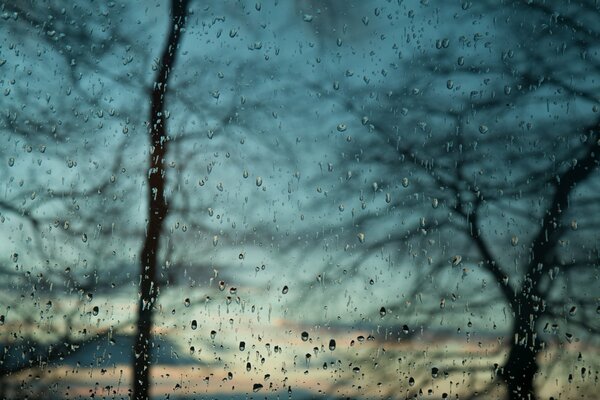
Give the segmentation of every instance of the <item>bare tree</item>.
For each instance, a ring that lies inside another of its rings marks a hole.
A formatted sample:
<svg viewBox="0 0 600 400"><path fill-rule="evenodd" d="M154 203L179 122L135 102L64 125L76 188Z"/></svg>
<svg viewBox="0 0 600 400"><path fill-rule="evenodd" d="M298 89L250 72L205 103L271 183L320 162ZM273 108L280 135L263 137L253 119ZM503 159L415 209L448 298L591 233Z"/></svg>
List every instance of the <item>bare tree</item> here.
<svg viewBox="0 0 600 400"><path fill-rule="evenodd" d="M149 154L149 169L147 187L148 212L146 237L141 251L140 262L140 296L137 314L137 334L136 332L133 390L134 399L149 399L150 380L152 320L153 308L158 292L157 265L163 224L168 212L168 207L165 197L166 174L165 169L165 159L167 152L169 138L167 133L165 104L169 80L177 58L178 49L186 19L188 0L172 0L171 5L171 18L168 39L164 46L151 96L149 131L151 146Z"/></svg>
<svg viewBox="0 0 600 400"><path fill-rule="evenodd" d="M346 252L335 262L360 279L368 279L376 256L386 254L402 270L409 271L410 277L401 287L412 286L405 298L424 302L428 315L447 315L446 299L481 305L481 310L495 310L498 301L508 306L510 319L504 341L509 350L498 372L510 399L536 399L539 354L559 331L558 341L597 340L600 328L592 319L597 306L593 288L598 273L598 174L600 147L597 86L600 69L596 58L586 56L597 51L598 33L587 15L599 11L594 1L573 5L532 1L512 1L499 4L466 4L456 21L469 21L484 12L506 25L494 25L492 33L473 28L452 32L454 21L440 25L438 38L424 37L424 41L434 44L399 66L407 79L369 88L349 88L336 92L315 83L316 92L340 103L345 111L356 116L351 125L338 125L340 157L333 161L328 173L314 182L330 195L318 203L320 207L336 207L341 203L352 209L352 217L341 217L343 229L333 223L313 237L333 243L346 243ZM547 57L547 50L558 43L556 59ZM330 279L338 279L341 273L328 271ZM489 50L494 35L498 50ZM402 303L391 302L387 307L400 308ZM330 177L341 171L336 182ZM439 11L451 15L454 9Z"/></svg>

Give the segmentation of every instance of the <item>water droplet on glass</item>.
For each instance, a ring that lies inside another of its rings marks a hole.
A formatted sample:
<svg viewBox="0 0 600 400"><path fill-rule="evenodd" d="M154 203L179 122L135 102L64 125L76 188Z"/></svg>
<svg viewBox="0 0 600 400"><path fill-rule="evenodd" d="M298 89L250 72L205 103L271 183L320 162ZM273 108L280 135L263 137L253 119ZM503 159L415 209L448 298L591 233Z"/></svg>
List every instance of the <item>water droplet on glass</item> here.
<svg viewBox="0 0 600 400"><path fill-rule="evenodd" d="M285 285L282 290L282 294L284 294L284 295L288 293L289 289L287 285Z"/></svg>
<svg viewBox="0 0 600 400"><path fill-rule="evenodd" d="M479 132L482 134L488 133L489 129L485 124L484 126L483 124L479 126Z"/></svg>
<svg viewBox="0 0 600 400"><path fill-rule="evenodd" d="M244 351L245 349L246 344L245 343L244 341L240 341L239 345L239 349L240 351Z"/></svg>
<svg viewBox="0 0 600 400"><path fill-rule="evenodd" d="M358 233L357 236L358 240L362 243L364 243L365 239L365 234L361 232L362 233Z"/></svg>
<svg viewBox="0 0 600 400"><path fill-rule="evenodd" d="M213 341L215 339L217 332L215 330L211 330L210 333L210 337Z"/></svg>
<svg viewBox="0 0 600 400"><path fill-rule="evenodd" d="M254 385L253 383L253 392L257 392L261 390L263 387L263 385L259 383L255 383Z"/></svg>
<svg viewBox="0 0 600 400"><path fill-rule="evenodd" d="M97 316L99 313L99 308L98 306L94 306L92 310L92 314L95 316Z"/></svg>
<svg viewBox="0 0 600 400"><path fill-rule="evenodd" d="M329 349L330 351L334 351L336 347L336 341L334 339L330 339L329 344Z"/></svg>
<svg viewBox="0 0 600 400"><path fill-rule="evenodd" d="M460 264L462 260L462 256L458 255L456 255L451 258L452 265L456 266Z"/></svg>
<svg viewBox="0 0 600 400"><path fill-rule="evenodd" d="M439 369L437 367L433 367L431 370L431 374L433 378L436 378L438 375Z"/></svg>
<svg viewBox="0 0 600 400"><path fill-rule="evenodd" d="M387 312L386 311L385 307L381 307L379 311L380 316L383 317L385 316Z"/></svg>
<svg viewBox="0 0 600 400"><path fill-rule="evenodd" d="M403 179L402 177L402 186L405 188L409 186L409 182L408 178L404 177Z"/></svg>
<svg viewBox="0 0 600 400"><path fill-rule="evenodd" d="M191 303L189 298L186 298L184 301L184 305L185 307L189 307Z"/></svg>
<svg viewBox="0 0 600 400"><path fill-rule="evenodd" d="M197 328L197 322L196 320L192 320L191 323L191 328L192 330L196 330Z"/></svg>
<svg viewBox="0 0 600 400"><path fill-rule="evenodd" d="M577 312L577 308L576 306L572 306L569 311L569 315L572 316L574 316Z"/></svg>
<svg viewBox="0 0 600 400"><path fill-rule="evenodd" d="M345 124L341 123L337 125L337 129L339 132L343 132L347 130L347 126Z"/></svg>
<svg viewBox="0 0 600 400"><path fill-rule="evenodd" d="M301 333L301 337L302 341L306 342L308 340L309 336L308 332L304 331Z"/></svg>
<svg viewBox="0 0 600 400"><path fill-rule="evenodd" d="M256 186L259 187L261 186L263 182L262 177L258 176L256 179Z"/></svg>

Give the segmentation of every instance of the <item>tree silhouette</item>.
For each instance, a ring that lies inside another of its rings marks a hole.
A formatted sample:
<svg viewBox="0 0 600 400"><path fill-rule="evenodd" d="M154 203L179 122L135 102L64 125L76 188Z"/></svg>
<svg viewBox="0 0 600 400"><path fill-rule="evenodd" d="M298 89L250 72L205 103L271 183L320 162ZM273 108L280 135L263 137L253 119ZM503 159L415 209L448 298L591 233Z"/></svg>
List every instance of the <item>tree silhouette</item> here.
<svg viewBox="0 0 600 400"><path fill-rule="evenodd" d="M174 68L186 18L188 0L173 0L171 4L171 20L169 26L169 36L164 46L151 96L149 132L151 147L149 154L149 168L147 190L148 207L147 230L140 258L140 296L137 314L137 325L136 340L134 349L135 353L133 387L133 397L140 400L149 398L150 381L152 320L153 308L158 292L158 276L157 267L163 224L168 212L168 207L165 197L166 174L165 165L169 138L167 133L165 104L170 77Z"/></svg>
<svg viewBox="0 0 600 400"><path fill-rule="evenodd" d="M342 272L367 280L377 257L386 254L401 271L409 271L400 287L412 286L405 298L424 302L427 315L447 315L446 298L466 302L470 310L495 310L498 302L508 305L510 320L504 341L509 350L497 373L505 383L509 399L536 399L535 379L539 370L538 358L553 333L561 332L558 340L570 343L576 337L597 338L600 328L592 319L597 307L592 287L598 270L598 198L600 145L597 88L600 71L595 55L598 35L587 13L599 11L593 1L575 5L530 1L464 3L461 12L450 7L437 11L450 22L439 24L439 37L421 36L424 44L418 54L397 66L404 78L368 87L333 90L314 83L315 91L339 103L345 112L336 114L330 120L356 117L347 127L338 125L338 158L333 160L328 174L315 181L329 196L314 203L325 210L343 203L353 213L323 229L318 242L346 243L346 251L335 264L350 265ZM456 29L456 23L483 20L477 27ZM402 308L402 303L390 302L389 308ZM328 270L331 281L341 274ZM485 16L504 23L489 24ZM330 175L342 171L336 183Z"/></svg>

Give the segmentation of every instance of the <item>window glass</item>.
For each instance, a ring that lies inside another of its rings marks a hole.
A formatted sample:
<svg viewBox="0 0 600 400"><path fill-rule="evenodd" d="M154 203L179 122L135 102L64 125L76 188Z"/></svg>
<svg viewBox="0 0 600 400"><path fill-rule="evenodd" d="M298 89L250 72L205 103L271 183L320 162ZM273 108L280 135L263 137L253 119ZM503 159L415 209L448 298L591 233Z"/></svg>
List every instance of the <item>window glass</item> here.
<svg viewBox="0 0 600 400"><path fill-rule="evenodd" d="M600 211L600 5L598 1L502 0L439 2L428 0L324 1L87 1L28 0L0 2L0 374L0 398L181 398L311 398L554 399L593 398L598 389L600 321L599 275Z"/></svg>

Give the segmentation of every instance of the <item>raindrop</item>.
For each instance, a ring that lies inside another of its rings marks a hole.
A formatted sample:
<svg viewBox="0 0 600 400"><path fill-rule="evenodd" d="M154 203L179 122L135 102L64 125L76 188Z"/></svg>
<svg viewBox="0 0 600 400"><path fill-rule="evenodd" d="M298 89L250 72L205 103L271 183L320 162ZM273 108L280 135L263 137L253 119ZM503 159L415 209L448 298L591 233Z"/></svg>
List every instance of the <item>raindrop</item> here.
<svg viewBox="0 0 600 400"><path fill-rule="evenodd" d="M337 125L337 129L339 132L343 132L347 130L347 126L345 124L341 123Z"/></svg>
<svg viewBox="0 0 600 400"><path fill-rule="evenodd" d="M248 372L251 371L252 367L250 362L247 362L246 367L246 369Z"/></svg>
<svg viewBox="0 0 600 400"><path fill-rule="evenodd" d="M263 181L262 178L263 177L258 176L256 179L256 186L259 187L261 186Z"/></svg>
<svg viewBox="0 0 600 400"><path fill-rule="evenodd" d="M410 377L408 381L409 385L410 386L414 386L415 382L414 378L412 377Z"/></svg>
<svg viewBox="0 0 600 400"><path fill-rule="evenodd" d="M484 126L483 124L479 126L479 132L482 134L488 133L489 129L485 124Z"/></svg>
<svg viewBox="0 0 600 400"><path fill-rule="evenodd" d="M99 308L98 306L94 306L92 310L92 314L95 316L97 316L99 313Z"/></svg>
<svg viewBox="0 0 600 400"><path fill-rule="evenodd" d="M17 262L18 261L18 257L19 257L18 253L13 253L12 256L12 260L13 262Z"/></svg>
<svg viewBox="0 0 600 400"><path fill-rule="evenodd" d="M288 293L289 289L287 285L285 285L282 290L282 294L284 294L284 295Z"/></svg>
<svg viewBox="0 0 600 400"><path fill-rule="evenodd" d="M303 19L304 22L312 22L313 18L313 16L309 14L304 14Z"/></svg>
<svg viewBox="0 0 600 400"><path fill-rule="evenodd" d="M431 374L433 378L437 378L439 370L437 367L433 367L431 370Z"/></svg>
<svg viewBox="0 0 600 400"><path fill-rule="evenodd" d="M259 383L255 383L254 385L253 383L253 392L257 392L261 390L263 387L263 385Z"/></svg>
<svg viewBox="0 0 600 400"><path fill-rule="evenodd" d="M244 351L245 349L246 344L245 343L244 341L240 341L239 345L239 349L240 351Z"/></svg>
<svg viewBox="0 0 600 400"><path fill-rule="evenodd" d="M189 298L186 298L184 301L184 305L185 307L189 307L191 303Z"/></svg>
<svg viewBox="0 0 600 400"><path fill-rule="evenodd" d="M361 232L357 234L357 237L360 242L360 243L364 243L365 239L365 234Z"/></svg>
<svg viewBox="0 0 600 400"><path fill-rule="evenodd" d="M406 188L409 186L409 182L408 178L404 177L403 179L402 177L402 185L405 189Z"/></svg>
<svg viewBox="0 0 600 400"><path fill-rule="evenodd" d="M405 324L405 326L404 324L402 330L404 334L408 334L409 333L409 329L408 325Z"/></svg>
<svg viewBox="0 0 600 400"><path fill-rule="evenodd" d="M302 341L306 342L308 340L309 336L308 332L304 331L301 333L301 337Z"/></svg>
<svg viewBox="0 0 600 400"><path fill-rule="evenodd" d="M211 330L210 333L210 337L213 341L215 339L217 332L215 330Z"/></svg>
<svg viewBox="0 0 600 400"><path fill-rule="evenodd" d="M336 347L336 341L334 339L330 339L329 344L329 349L330 351L334 351Z"/></svg>
<svg viewBox="0 0 600 400"><path fill-rule="evenodd" d="M380 316L383 317L385 316L387 312L386 311L385 307L381 307L379 311Z"/></svg>
<svg viewBox="0 0 600 400"><path fill-rule="evenodd" d="M196 330L197 328L197 322L196 320L192 320L191 323L191 328L192 330Z"/></svg>
<svg viewBox="0 0 600 400"><path fill-rule="evenodd" d="M512 247L517 246L519 240L517 236L513 236L511 239L511 245L514 246Z"/></svg>

